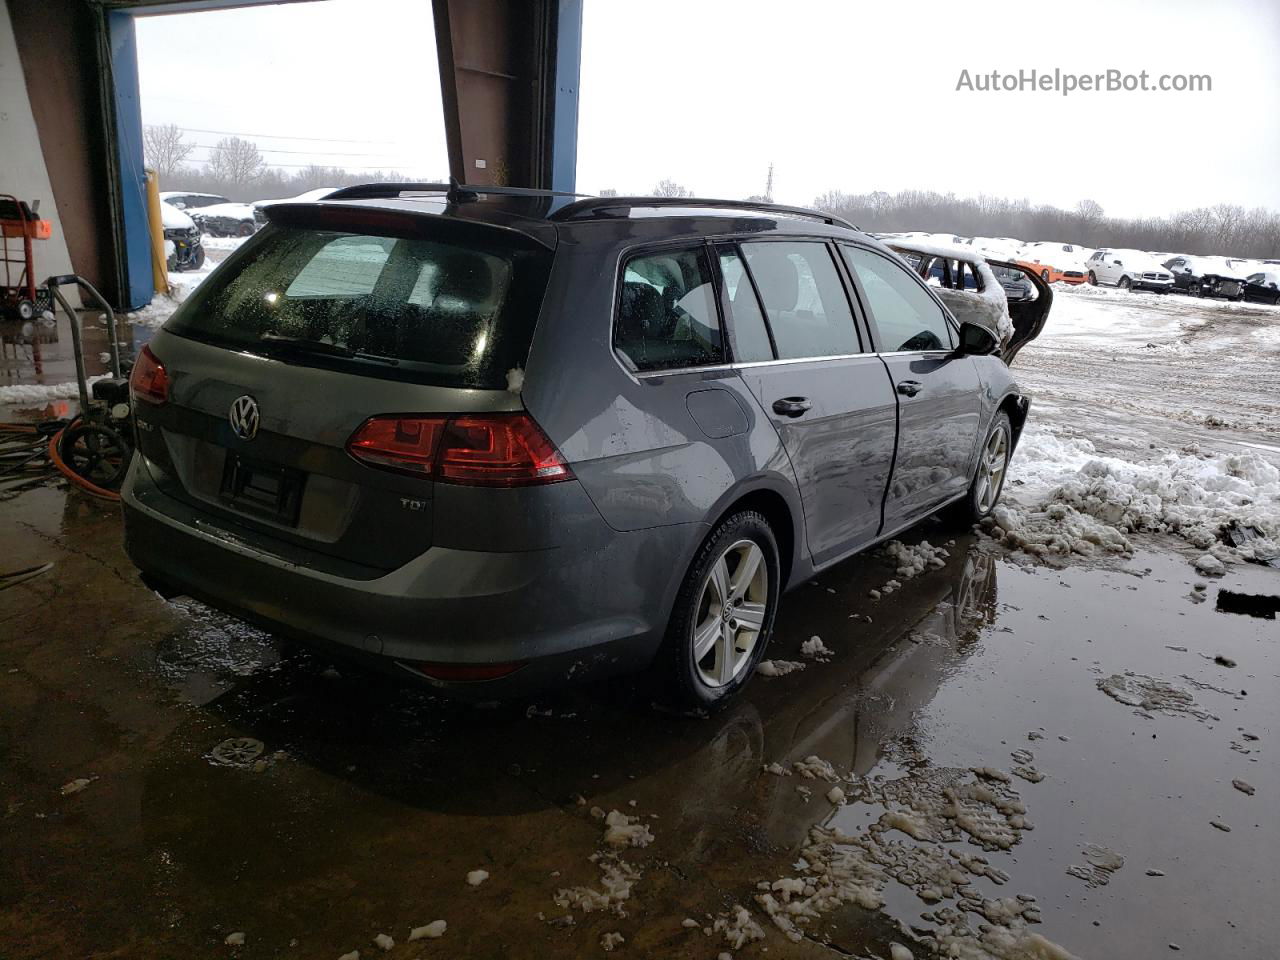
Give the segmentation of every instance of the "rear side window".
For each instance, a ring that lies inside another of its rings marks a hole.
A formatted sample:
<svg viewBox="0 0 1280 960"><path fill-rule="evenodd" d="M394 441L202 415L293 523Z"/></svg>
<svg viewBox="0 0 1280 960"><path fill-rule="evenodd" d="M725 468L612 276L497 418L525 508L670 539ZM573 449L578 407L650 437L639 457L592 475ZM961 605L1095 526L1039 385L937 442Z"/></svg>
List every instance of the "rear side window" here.
<svg viewBox="0 0 1280 960"><path fill-rule="evenodd" d="M665 250L634 257L625 263L614 335L615 348L639 370L660 370L720 363L724 361L723 345L713 283L705 247L683 250Z"/></svg>
<svg viewBox="0 0 1280 960"><path fill-rule="evenodd" d="M504 237L472 236L467 241L408 236L375 236L341 231L277 225L260 232L188 298L165 326L172 333L300 364L338 367L377 376L449 386L500 388L506 386L508 370L524 364L546 283L551 253Z"/></svg>
<svg viewBox="0 0 1280 960"><path fill-rule="evenodd" d="M870 318L879 335L883 352L907 352L950 349L953 345L950 329L942 309L904 267L877 253L841 244L841 249L867 296Z"/></svg>
<svg viewBox="0 0 1280 960"><path fill-rule="evenodd" d="M835 265L825 244L818 242L769 242L743 243L742 250L763 302L780 359L793 359L857 354L860 348L852 313Z"/></svg>

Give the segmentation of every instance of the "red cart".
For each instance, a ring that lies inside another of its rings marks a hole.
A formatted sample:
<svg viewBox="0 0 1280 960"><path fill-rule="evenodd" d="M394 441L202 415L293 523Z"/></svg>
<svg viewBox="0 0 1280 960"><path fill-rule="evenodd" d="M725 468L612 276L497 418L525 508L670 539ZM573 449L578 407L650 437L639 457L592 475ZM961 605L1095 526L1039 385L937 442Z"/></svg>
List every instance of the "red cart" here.
<svg viewBox="0 0 1280 960"><path fill-rule="evenodd" d="M50 308L48 290L36 286L33 258L32 241L48 239L51 235L51 223L38 217L31 206L11 195L0 194L0 260L3 264L3 283L0 287L0 318L29 321Z"/></svg>

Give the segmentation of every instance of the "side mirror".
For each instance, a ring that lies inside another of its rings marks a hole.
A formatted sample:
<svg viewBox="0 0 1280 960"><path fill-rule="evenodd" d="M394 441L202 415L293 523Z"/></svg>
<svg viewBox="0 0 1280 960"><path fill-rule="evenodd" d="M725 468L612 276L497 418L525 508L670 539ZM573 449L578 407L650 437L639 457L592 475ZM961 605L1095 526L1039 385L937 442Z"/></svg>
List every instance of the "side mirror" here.
<svg viewBox="0 0 1280 960"><path fill-rule="evenodd" d="M1000 343L994 333L984 326L970 322L963 322L960 327L960 340L959 353L966 355L988 355L995 352Z"/></svg>

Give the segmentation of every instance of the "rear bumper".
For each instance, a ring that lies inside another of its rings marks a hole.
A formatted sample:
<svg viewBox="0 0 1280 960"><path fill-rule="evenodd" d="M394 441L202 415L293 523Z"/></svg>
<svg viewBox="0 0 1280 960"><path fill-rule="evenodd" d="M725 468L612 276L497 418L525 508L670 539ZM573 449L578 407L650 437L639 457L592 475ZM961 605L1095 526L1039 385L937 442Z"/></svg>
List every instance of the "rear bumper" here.
<svg viewBox="0 0 1280 960"><path fill-rule="evenodd" d="M556 548L509 553L467 551L434 546L402 566L372 580L346 578L280 558L158 489L140 457L135 457L122 491L126 551L149 583L170 593L185 594L274 632L465 697L516 696L555 684L641 669L652 659L664 633L669 610L689 553L706 531L699 523L617 534L600 521L600 536ZM497 679L461 682L431 679L412 667L414 663L474 665L523 663L519 670Z"/></svg>

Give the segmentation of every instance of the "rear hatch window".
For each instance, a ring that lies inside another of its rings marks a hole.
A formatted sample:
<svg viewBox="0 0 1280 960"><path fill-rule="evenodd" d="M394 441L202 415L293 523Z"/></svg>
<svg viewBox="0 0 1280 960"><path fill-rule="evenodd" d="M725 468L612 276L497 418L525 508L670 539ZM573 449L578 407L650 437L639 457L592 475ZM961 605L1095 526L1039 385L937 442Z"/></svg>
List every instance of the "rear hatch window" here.
<svg viewBox="0 0 1280 960"><path fill-rule="evenodd" d="M517 234L469 224L455 225L423 217L392 219L373 232L353 228L335 213L320 225L271 225L253 237L183 303L165 326L171 333L288 362L442 386L504 388L509 370L524 366L550 266L551 251Z"/></svg>

